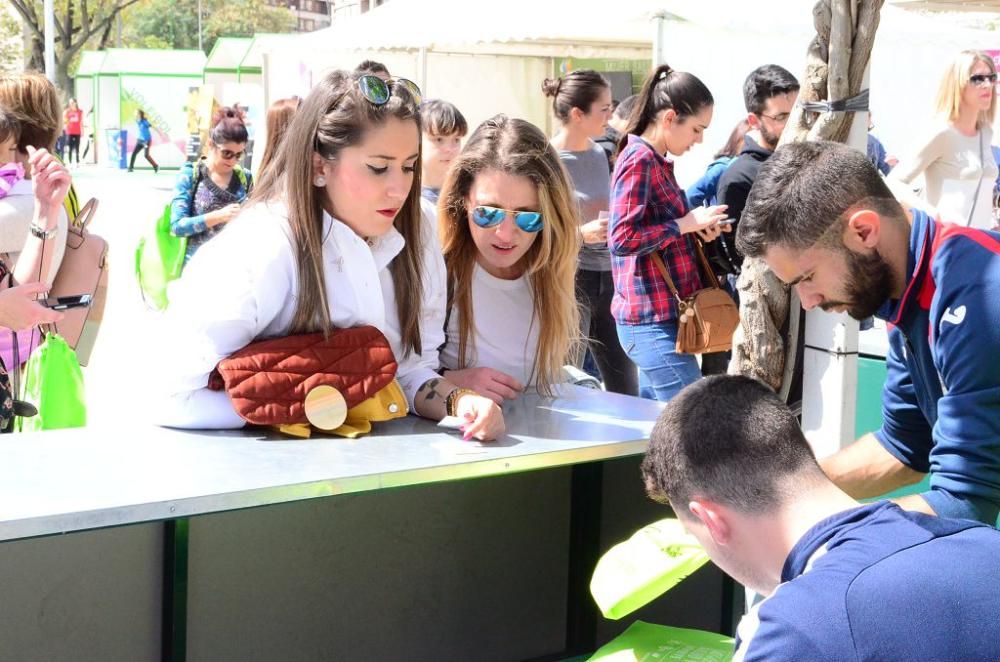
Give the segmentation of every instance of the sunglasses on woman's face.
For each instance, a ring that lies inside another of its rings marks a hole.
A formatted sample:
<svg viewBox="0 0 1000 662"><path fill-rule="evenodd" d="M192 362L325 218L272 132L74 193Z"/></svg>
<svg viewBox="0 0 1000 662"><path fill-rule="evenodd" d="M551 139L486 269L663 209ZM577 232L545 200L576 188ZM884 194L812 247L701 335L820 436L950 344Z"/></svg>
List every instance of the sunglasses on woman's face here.
<svg viewBox="0 0 1000 662"><path fill-rule="evenodd" d="M245 155L245 150L243 150L236 152L226 149L217 146L220 152L221 159L228 161L241 158Z"/></svg>
<svg viewBox="0 0 1000 662"><path fill-rule="evenodd" d="M970 76L970 83L976 86L981 86L985 83L992 85L996 83L998 79L998 73L991 73L989 74L976 74Z"/></svg>
<svg viewBox="0 0 1000 662"><path fill-rule="evenodd" d="M357 81L362 95L372 104L378 106L385 105L391 99L393 86L403 85L418 106L421 102L422 96L420 88L413 82L404 78L391 78L386 80L374 75L362 75Z"/></svg>
<svg viewBox="0 0 1000 662"><path fill-rule="evenodd" d="M541 230L543 226L542 214L540 212L507 210L489 206L477 206L472 211L472 218L474 223L481 228L490 228L500 225L508 214L512 214L518 228L525 232L535 233Z"/></svg>

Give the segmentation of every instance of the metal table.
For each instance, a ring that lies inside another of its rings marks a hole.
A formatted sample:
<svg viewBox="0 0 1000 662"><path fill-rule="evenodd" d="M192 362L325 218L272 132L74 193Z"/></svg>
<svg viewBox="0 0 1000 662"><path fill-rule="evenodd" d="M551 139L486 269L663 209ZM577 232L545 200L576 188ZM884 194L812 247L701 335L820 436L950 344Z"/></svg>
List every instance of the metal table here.
<svg viewBox="0 0 1000 662"><path fill-rule="evenodd" d="M459 434L413 416L377 425L377 433L354 440L323 436L304 441L259 429L218 432L198 432L146 427L111 430L81 429L0 437L0 542L158 521L165 521L161 660L184 660L186 651L188 517L338 495L572 465L569 574L566 637L568 654L593 650L597 614L586 588L599 551L596 519L600 519L602 496L600 461L642 454L660 408L660 403L574 387L563 387L555 399L528 395L504 406L508 434L490 445L462 441Z"/></svg>

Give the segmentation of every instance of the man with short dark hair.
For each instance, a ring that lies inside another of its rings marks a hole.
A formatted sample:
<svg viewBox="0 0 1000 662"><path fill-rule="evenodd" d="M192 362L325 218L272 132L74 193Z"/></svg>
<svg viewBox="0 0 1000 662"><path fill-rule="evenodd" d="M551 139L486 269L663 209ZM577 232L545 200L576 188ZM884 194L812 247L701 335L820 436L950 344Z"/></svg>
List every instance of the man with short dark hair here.
<svg viewBox="0 0 1000 662"><path fill-rule="evenodd" d="M859 321L875 314L889 323L888 377L883 390L883 426L821 462L830 479L855 498L874 497L918 481L929 472L931 490L898 500L903 507L943 516L969 518L995 525L1000 507L1000 369L995 362L1000 355L1000 234L937 222L919 209L903 209L865 155L835 142L805 142L782 146L761 169L746 206L737 236L737 246L747 257L761 257L780 280L796 288L803 307L846 312Z"/></svg>
<svg viewBox="0 0 1000 662"><path fill-rule="evenodd" d="M669 501L684 527L699 540L712 560L735 579L764 596L743 619L738 629L735 661L948 660L994 660L1000 647L996 616L1000 611L1000 575L995 568L1000 552L1000 532L975 522L939 518L905 511L890 502L861 505L831 483L816 462L793 414L766 385L743 376L712 376L688 386L667 405L654 427L642 470L648 494L658 501Z"/></svg>
<svg viewBox="0 0 1000 662"><path fill-rule="evenodd" d="M770 64L761 66L751 72L745 81L743 91L748 123L750 128L744 140L744 149L719 180L717 196L718 203L726 205L728 217L735 219L733 230L737 229L748 196L761 165L769 158L775 149L797 99L800 87L796 78L781 66ZM712 243L712 262L721 272L734 274L738 273L743 260L732 239L733 235L721 236Z"/></svg>

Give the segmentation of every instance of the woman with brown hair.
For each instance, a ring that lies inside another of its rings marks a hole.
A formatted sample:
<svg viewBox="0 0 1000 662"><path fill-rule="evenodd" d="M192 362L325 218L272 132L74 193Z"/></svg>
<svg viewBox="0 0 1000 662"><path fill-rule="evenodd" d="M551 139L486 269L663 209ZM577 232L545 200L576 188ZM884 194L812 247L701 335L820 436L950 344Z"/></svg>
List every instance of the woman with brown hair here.
<svg viewBox="0 0 1000 662"><path fill-rule="evenodd" d="M498 402L516 397L523 390L532 386L545 395L551 393L553 384L562 381L562 367L575 359L580 324L574 289L579 244L578 213L571 184L556 152L539 129L528 122L498 115L479 126L449 171L440 199L439 225L449 282L450 310L446 343L441 355L445 377L459 385L468 386Z"/></svg>
<svg viewBox="0 0 1000 662"><path fill-rule="evenodd" d="M445 284L425 281L423 275L430 256L424 251L419 199L420 143L419 90L411 82L333 71L317 84L293 118L276 158L260 180L250 203L225 231L198 251L172 293L166 318L170 352L157 376L167 391L157 418L164 425L192 428L232 428L244 425L225 394L207 389L208 376L219 361L255 340L371 324L387 336L399 365L397 375L414 413L437 421L449 414L464 419L466 436L493 440L504 431L501 410L486 398L453 385L436 373L445 310L426 309L423 303Z"/></svg>
<svg viewBox="0 0 1000 662"><path fill-rule="evenodd" d="M260 162L256 169L259 178L274 159L294 114L298 109L302 101L297 95L292 97L280 99L271 104L267 112L266 125L266 142Z"/></svg>

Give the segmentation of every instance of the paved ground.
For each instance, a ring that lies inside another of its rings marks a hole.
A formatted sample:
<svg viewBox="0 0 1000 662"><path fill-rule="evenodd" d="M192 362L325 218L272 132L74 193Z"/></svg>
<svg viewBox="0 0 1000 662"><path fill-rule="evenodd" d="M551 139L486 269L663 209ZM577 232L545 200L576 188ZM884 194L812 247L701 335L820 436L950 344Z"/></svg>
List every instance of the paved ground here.
<svg viewBox="0 0 1000 662"><path fill-rule="evenodd" d="M145 390L139 376L157 370L156 348L147 340L149 325L157 323L157 315L145 309L134 276L134 250L139 237L154 222L171 196L176 170L155 175L150 171L127 172L100 166L84 166L73 171L74 181L81 203L94 196L101 202L90 229L109 241L109 292L104 321L90 363L84 370L88 404L88 425L118 425L136 419L144 404Z"/></svg>

